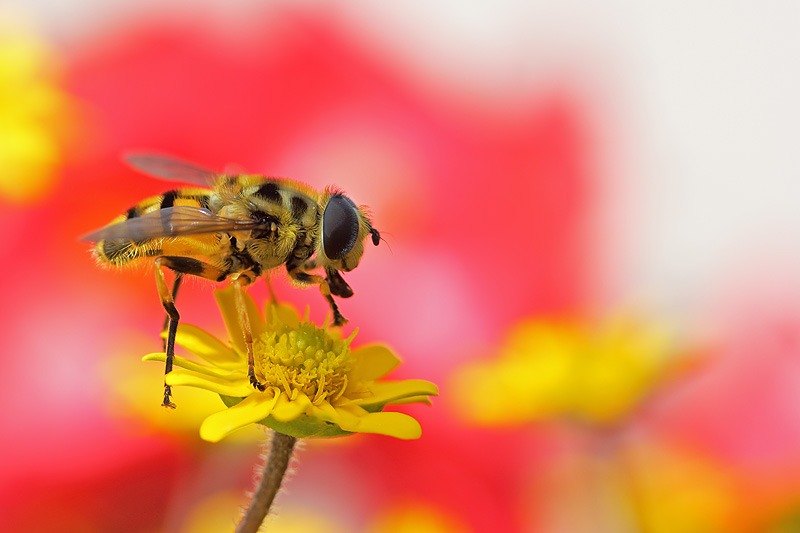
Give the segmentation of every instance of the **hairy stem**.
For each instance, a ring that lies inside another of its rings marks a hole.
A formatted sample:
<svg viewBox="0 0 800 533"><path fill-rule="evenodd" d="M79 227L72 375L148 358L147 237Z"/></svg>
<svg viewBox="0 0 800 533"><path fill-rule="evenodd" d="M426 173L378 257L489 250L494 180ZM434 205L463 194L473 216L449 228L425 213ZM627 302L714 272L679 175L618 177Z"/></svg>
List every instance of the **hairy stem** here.
<svg viewBox="0 0 800 533"><path fill-rule="evenodd" d="M282 481L290 461L297 438L274 431L272 438L270 453L260 480L259 484L248 509L236 529L236 533L254 533L258 531L269 511L273 501L281 486Z"/></svg>

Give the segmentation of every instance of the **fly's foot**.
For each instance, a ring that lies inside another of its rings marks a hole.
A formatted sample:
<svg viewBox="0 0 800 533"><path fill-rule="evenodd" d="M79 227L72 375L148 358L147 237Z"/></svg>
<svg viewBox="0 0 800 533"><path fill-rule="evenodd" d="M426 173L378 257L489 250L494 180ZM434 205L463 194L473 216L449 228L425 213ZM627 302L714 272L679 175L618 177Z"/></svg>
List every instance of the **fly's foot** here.
<svg viewBox="0 0 800 533"><path fill-rule="evenodd" d="M348 319L347 319L335 308L334 313L332 327L341 327L348 323Z"/></svg>
<svg viewBox="0 0 800 533"><path fill-rule="evenodd" d="M266 385L259 382L257 378L252 374L249 375L251 385L256 389L263 392L266 388Z"/></svg>
<svg viewBox="0 0 800 533"><path fill-rule="evenodd" d="M171 387L168 385L164 385L164 393L162 405L163 407L171 409L176 409L176 404L171 401Z"/></svg>

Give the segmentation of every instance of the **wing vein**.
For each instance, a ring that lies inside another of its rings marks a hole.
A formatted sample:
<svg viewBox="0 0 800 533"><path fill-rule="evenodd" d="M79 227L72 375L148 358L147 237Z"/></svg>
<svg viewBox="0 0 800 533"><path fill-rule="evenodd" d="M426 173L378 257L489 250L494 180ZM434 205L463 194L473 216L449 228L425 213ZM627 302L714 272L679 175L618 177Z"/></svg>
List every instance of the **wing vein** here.
<svg viewBox="0 0 800 533"><path fill-rule="evenodd" d="M193 206L178 206L152 211L137 217L104 227L83 237L83 241L96 242L103 240L145 241L156 238L203 234L220 233L242 230L250 230L266 226L263 222L253 220L228 218L216 215L207 209Z"/></svg>

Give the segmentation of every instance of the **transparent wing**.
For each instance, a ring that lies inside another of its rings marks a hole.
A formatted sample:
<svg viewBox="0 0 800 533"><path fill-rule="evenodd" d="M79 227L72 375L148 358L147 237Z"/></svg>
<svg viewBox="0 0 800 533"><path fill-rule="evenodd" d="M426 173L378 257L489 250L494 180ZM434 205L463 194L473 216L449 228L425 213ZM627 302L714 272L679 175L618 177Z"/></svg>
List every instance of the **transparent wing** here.
<svg viewBox="0 0 800 533"><path fill-rule="evenodd" d="M216 172L176 159L161 155L137 153L130 153L123 156L125 161L132 167L146 174L157 178L190 183L208 187L214 186L220 174Z"/></svg>
<svg viewBox="0 0 800 533"><path fill-rule="evenodd" d="M143 241L156 238L186 235L214 233L253 229L263 227L264 223L253 221L232 219L218 216L203 208L188 206L180 206L156 210L137 217L128 219L119 223L110 225L82 237L83 241L96 242L103 240L120 240Z"/></svg>

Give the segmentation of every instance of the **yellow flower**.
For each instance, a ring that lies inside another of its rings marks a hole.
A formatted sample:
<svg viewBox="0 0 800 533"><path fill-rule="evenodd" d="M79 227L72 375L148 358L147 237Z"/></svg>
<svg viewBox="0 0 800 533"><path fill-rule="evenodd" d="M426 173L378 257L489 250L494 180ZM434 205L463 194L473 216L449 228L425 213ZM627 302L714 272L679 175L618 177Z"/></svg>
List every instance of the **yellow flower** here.
<svg viewBox="0 0 800 533"><path fill-rule="evenodd" d="M219 394L228 409L211 415L201 423L200 434L203 439L216 442L238 429L256 422L293 437L332 437L356 432L383 434L403 439L415 439L421 437L421 427L415 419L402 413L381 411L387 405L419 402L430 404L428 397L439 394L433 383L421 380L390 381L381 379L399 364L400 360L384 345L370 345L351 350L352 337L342 340L337 333L301 320L292 308L284 305L267 304L264 320L252 299L247 295L246 304L252 330L256 378L267 387L262 393L249 384L246 347L237 316L233 290L229 287L215 294L233 344L227 345L197 327L180 324L175 341L201 359L204 363L176 357L174 370L167 375L168 385L198 387ZM147 355L144 360L164 361L165 353Z"/></svg>
<svg viewBox="0 0 800 533"><path fill-rule="evenodd" d="M75 117L74 105L70 98L58 85L55 54L20 18L3 11L0 15L0 113L0 166L3 170L0 176L0 199L23 203L39 200L53 188Z"/></svg>
<svg viewBox="0 0 800 533"><path fill-rule="evenodd" d="M490 425L512 424L556 418L572 418L591 423L603 424L617 422L643 401L652 390L685 366L686 359L677 352L669 334L661 328L626 318L614 321L595 331L577 323L537 320L525 321L513 331L495 359L473 363L463 368L454 378L455 403L465 416L479 423Z"/></svg>

